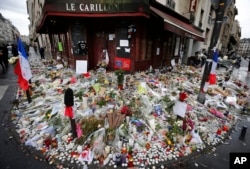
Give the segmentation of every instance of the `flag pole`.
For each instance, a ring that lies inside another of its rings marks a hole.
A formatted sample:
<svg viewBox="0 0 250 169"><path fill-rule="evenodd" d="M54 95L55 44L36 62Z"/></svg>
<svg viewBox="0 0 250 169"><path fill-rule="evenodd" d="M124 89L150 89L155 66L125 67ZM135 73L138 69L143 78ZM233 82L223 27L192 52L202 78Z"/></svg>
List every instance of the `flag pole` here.
<svg viewBox="0 0 250 169"><path fill-rule="evenodd" d="M29 86L29 88L26 90L26 94L28 102L29 103L33 102L32 101L31 94L30 95L30 90L32 90L32 88L30 88L30 85ZM30 82L28 83L31 84L31 79L28 81Z"/></svg>
<svg viewBox="0 0 250 169"><path fill-rule="evenodd" d="M211 41L208 52L208 58L207 58L204 70L203 75L200 86L200 88L198 96L197 101L203 104L205 103L206 97L207 87L212 66L213 62L213 58L215 53L217 49L215 48L220 35L221 27L223 22L224 14L227 2L227 0L217 0L218 6L216 10L216 15L213 32L212 34Z"/></svg>
<svg viewBox="0 0 250 169"><path fill-rule="evenodd" d="M28 102L30 103L32 102L30 90L31 89L30 86L31 82L32 74L29 63L27 54L25 50L22 42L20 38L16 35L17 40L17 44L19 56L19 60L18 65L16 65L14 72L17 76L18 74L18 82L20 87L25 91Z"/></svg>
<svg viewBox="0 0 250 169"><path fill-rule="evenodd" d="M29 103L33 102L32 101L29 89L27 91L26 89L26 94L28 102Z"/></svg>

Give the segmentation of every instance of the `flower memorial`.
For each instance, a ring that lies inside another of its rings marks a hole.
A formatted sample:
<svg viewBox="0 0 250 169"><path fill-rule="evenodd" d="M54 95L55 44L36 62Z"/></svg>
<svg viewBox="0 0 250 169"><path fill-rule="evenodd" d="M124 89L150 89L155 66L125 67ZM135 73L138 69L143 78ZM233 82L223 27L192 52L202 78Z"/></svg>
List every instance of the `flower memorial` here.
<svg viewBox="0 0 250 169"><path fill-rule="evenodd" d="M43 153L50 164L78 167L82 168L108 166L112 168L127 167L136 167L140 168L153 167L163 168L168 163L193 154L201 152L211 146L215 146L219 143L223 142L229 132L237 121L236 111L230 111L229 106L239 109L243 106L248 106L248 102L242 105L237 104L238 99L249 98L248 86L232 77L227 83L224 91L217 85L209 86L210 93L207 98L207 102L203 105L196 101L201 77L200 70L185 66L176 67L177 72L160 73L156 72L136 72L130 75L124 71L110 72L103 72L89 71L88 76L77 75L71 69L49 69L47 65L41 65L31 62L33 76L31 85L33 90L32 103L28 104L25 100L22 93L18 93L18 101L23 105L12 110L12 121L17 127L17 131L23 144L32 147ZM74 123L70 124L65 114L64 95L68 88L72 89L74 101L69 105L74 114ZM123 90L118 90L119 78L121 72L123 86ZM223 79L223 74L218 74L218 80ZM238 97L241 93L247 94L242 97ZM190 74L193 78L189 80ZM74 76L74 82L71 81Z"/></svg>

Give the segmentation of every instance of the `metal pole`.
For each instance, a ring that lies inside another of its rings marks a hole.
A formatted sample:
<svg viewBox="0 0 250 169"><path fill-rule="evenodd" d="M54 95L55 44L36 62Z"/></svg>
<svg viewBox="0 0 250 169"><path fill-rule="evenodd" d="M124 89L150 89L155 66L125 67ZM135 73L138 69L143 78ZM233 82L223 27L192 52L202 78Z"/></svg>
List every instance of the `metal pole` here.
<svg viewBox="0 0 250 169"><path fill-rule="evenodd" d="M249 63L248 64L248 72L250 72L250 58L248 58Z"/></svg>
<svg viewBox="0 0 250 169"><path fill-rule="evenodd" d="M197 100L201 103L204 104L206 99L206 82L208 82L213 60L214 50L212 50L216 47L218 39L219 39L221 28L223 22L224 14L226 6L227 0L219 0L217 5L215 23L211 39L211 42L208 51L208 57L206 62L204 71L202 79L198 96Z"/></svg>
<svg viewBox="0 0 250 169"><path fill-rule="evenodd" d="M26 95L28 102L29 103L33 102L32 101L29 89L26 90Z"/></svg>

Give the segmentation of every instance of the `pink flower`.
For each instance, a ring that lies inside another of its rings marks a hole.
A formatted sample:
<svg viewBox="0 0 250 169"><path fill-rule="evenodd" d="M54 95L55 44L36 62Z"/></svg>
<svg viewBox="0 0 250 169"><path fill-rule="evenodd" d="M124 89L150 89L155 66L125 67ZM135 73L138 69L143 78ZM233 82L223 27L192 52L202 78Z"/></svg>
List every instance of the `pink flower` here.
<svg viewBox="0 0 250 169"><path fill-rule="evenodd" d="M77 80L76 77L73 76L71 79L71 83L76 83Z"/></svg>
<svg viewBox="0 0 250 169"><path fill-rule="evenodd" d="M86 150L85 150L81 153L81 157L85 159L87 159L89 154L90 153Z"/></svg>

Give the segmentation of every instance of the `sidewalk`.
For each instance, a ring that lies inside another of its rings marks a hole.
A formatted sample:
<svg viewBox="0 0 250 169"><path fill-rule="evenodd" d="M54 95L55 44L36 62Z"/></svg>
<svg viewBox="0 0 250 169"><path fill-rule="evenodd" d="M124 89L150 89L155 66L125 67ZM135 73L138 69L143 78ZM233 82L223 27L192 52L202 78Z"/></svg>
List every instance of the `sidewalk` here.
<svg viewBox="0 0 250 169"><path fill-rule="evenodd" d="M245 152L249 153L250 151L250 114L246 115L243 114L238 116L238 120L234 128L231 133L225 141L221 144L213 148L208 152L200 155L198 158L188 161L184 164L187 166L187 169L195 169L193 168L203 169L207 168L212 169L229 169L229 161L229 157L230 153L234 153ZM248 72L248 68L243 62L243 66L239 69L234 70L233 75L232 73L231 78L239 79L249 85L250 85L250 73ZM247 126L247 133L244 138L240 138L241 131L243 126Z"/></svg>
<svg viewBox="0 0 250 169"><path fill-rule="evenodd" d="M11 120L11 110L13 107L13 102L16 96L17 86L17 80L16 76L13 72L13 67L14 66L10 65L8 70L5 75L0 74L0 88L2 96L0 99L0 169L55 169L55 167L50 165L46 162L44 158L37 156L33 149L25 146L19 142L19 137L16 132L16 126L14 126Z"/></svg>

